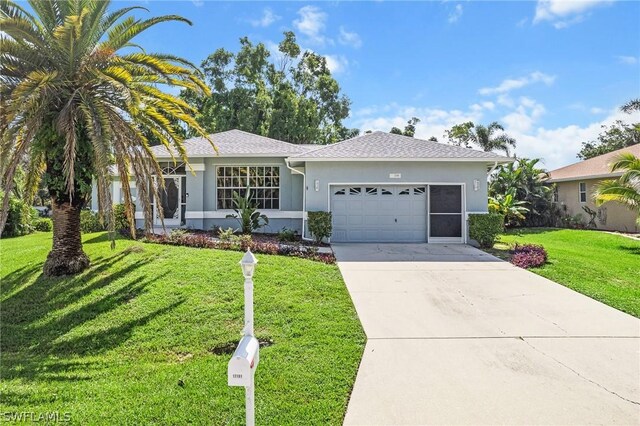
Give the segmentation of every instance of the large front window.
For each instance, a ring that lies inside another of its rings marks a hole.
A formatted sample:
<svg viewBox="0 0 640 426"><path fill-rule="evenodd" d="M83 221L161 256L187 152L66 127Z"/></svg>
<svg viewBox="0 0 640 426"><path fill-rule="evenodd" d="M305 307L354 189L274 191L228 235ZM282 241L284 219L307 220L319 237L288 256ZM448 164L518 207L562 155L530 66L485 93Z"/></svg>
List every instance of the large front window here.
<svg viewBox="0 0 640 426"><path fill-rule="evenodd" d="M279 209L280 181L280 170L278 166L219 166L217 169L217 209L230 209L234 208L233 199L233 193L237 192L242 196L244 196L248 187L253 200L259 209Z"/></svg>

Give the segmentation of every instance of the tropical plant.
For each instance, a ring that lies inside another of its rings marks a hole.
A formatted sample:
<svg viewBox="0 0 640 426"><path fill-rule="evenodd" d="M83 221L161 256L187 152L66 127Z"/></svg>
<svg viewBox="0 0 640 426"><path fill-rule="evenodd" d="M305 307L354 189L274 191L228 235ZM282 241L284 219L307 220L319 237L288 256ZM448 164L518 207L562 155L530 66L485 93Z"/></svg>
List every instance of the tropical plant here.
<svg viewBox="0 0 640 426"><path fill-rule="evenodd" d="M510 148L516 147L516 140L504 132L504 127L497 122L492 122L487 126L481 125L477 125L472 122L467 122L453 126L451 129L445 131L445 136L450 143L458 146L471 147L471 145L476 145L486 152L495 151L503 151L508 157L510 154Z"/></svg>
<svg viewBox="0 0 640 426"><path fill-rule="evenodd" d="M25 160L26 182L25 201L31 202L41 180L51 196L54 227L53 247L44 265L45 275L75 274L89 266L89 259L83 251L80 234L80 212L91 196L92 181L96 182L99 210L112 234L115 226L109 187L111 181L110 170L117 171L123 188L125 204L129 213L129 229L134 231L133 210L129 181L136 179L138 186L148 231L152 223L151 195L157 200L163 183L161 178L155 185L151 176L163 173L151 152L148 135L153 135L156 141L172 149L182 161L187 162L179 127L184 126L201 135L206 133L193 117L196 111L180 98L161 91L162 86L176 86L206 94L210 92L202 80L196 66L174 55L147 52L132 42L133 38L159 23L175 21L191 24L187 19L174 15L137 20L132 14L145 8L130 7L109 11L110 1L67 0L29 0L30 12L12 1L0 1L0 56L0 106L3 114L0 121L1 183L6 190L0 217L0 229L4 228L9 200L6 194L11 192L17 165Z"/></svg>
<svg viewBox="0 0 640 426"><path fill-rule="evenodd" d="M553 186L546 184L547 172L538 166L539 159L532 159L520 158L515 162L500 166L495 173L491 175L489 186L489 196L495 198L511 193L515 201L525 203L520 205L525 207L530 211L522 212L525 219L519 219L515 216L510 217L513 220L517 219L519 225L532 226L553 226L559 214L552 201Z"/></svg>
<svg viewBox="0 0 640 426"><path fill-rule="evenodd" d="M594 196L597 205L601 205L607 202L614 201L622 204L626 206L637 214L637 223L640 224L640 158L630 153L622 153L617 156L611 165L611 172L623 171L623 174L617 179L610 179L604 180L597 184L594 192Z"/></svg>
<svg viewBox="0 0 640 426"><path fill-rule="evenodd" d="M257 209L257 204L253 201L250 189L247 187L244 192L244 194L234 191L232 200L235 214L230 214L225 217L229 218L233 218L239 221L241 234L250 234L269 224L269 220L267 216L260 213Z"/></svg>
<svg viewBox="0 0 640 426"><path fill-rule="evenodd" d="M640 98L634 98L636 99L632 99L619 108L621 109L620 110L625 113L631 113L636 111L640 111Z"/></svg>
<svg viewBox="0 0 640 426"><path fill-rule="evenodd" d="M505 194L497 194L493 197L489 197L489 211L503 216L507 225L514 225L525 219L525 214L529 212L526 201L518 201L515 197L516 190L513 188Z"/></svg>

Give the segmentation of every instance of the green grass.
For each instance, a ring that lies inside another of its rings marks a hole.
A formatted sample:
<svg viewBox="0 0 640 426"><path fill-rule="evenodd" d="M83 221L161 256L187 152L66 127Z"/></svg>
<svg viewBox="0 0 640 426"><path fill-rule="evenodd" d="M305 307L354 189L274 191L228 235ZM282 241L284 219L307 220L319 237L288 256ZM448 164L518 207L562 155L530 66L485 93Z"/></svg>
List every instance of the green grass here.
<svg viewBox="0 0 640 426"><path fill-rule="evenodd" d="M85 235L85 250L92 260L92 268L73 278L43 279L41 267L52 242L50 233L38 233L24 237L1 240L0 295L1 358L0 363L0 412L69 412L74 424L242 424L244 420L244 388L228 388L226 371L230 353L215 354L239 341L243 320L243 280L238 262L243 253L167 246L120 240L112 252L104 234ZM272 345L261 349L261 361L256 374L256 418L258 424L341 424L366 339L337 267L295 258L260 255L255 277L255 321L257 337L274 341Z"/></svg>
<svg viewBox="0 0 640 426"><path fill-rule="evenodd" d="M548 264L540 268L529 269L531 271L620 310L640 318L640 241L625 237L599 231L544 228L514 229L501 237L499 242L491 252L503 257L510 244L517 243L530 243L543 245L547 251L549 259Z"/></svg>

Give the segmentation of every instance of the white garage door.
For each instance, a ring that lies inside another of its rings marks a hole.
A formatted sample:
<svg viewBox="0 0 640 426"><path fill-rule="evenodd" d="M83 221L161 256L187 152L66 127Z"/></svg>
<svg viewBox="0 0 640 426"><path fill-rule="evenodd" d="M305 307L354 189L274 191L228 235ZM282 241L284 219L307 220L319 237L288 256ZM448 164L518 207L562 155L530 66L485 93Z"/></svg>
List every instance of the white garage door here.
<svg viewBox="0 0 640 426"><path fill-rule="evenodd" d="M427 234L427 195L426 186L331 186L331 207L333 222L332 242L425 242Z"/></svg>

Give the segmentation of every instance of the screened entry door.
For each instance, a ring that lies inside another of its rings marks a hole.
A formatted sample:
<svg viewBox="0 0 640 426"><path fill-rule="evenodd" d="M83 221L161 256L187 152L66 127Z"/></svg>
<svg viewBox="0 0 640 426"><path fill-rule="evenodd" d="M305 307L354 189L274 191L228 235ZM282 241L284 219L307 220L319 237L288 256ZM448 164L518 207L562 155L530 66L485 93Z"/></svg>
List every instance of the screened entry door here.
<svg viewBox="0 0 640 426"><path fill-rule="evenodd" d="M331 242L426 242L427 226L426 186L398 185L394 186L352 185L350 186L331 186L331 208L333 224Z"/></svg>
<svg viewBox="0 0 640 426"><path fill-rule="evenodd" d="M162 207L165 226L179 226L183 224L186 202L186 194L183 180L186 178L183 176L164 176L165 189L160 191L159 197ZM159 209L154 206L155 225L162 226Z"/></svg>
<svg viewBox="0 0 640 426"><path fill-rule="evenodd" d="M428 185L429 199L429 242L463 242L463 208L462 185Z"/></svg>

